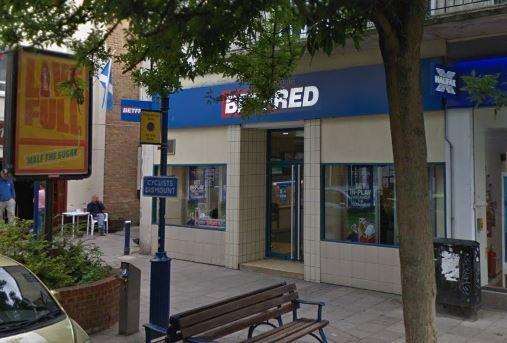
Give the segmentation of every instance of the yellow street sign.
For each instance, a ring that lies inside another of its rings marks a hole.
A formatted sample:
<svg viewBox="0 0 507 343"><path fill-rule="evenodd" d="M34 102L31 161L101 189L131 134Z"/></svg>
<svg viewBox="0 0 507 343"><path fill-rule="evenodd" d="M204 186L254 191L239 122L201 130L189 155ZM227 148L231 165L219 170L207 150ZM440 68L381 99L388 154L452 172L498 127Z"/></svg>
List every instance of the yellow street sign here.
<svg viewBox="0 0 507 343"><path fill-rule="evenodd" d="M141 114L140 125L140 144L144 144L161 145L161 112L157 111L142 110Z"/></svg>

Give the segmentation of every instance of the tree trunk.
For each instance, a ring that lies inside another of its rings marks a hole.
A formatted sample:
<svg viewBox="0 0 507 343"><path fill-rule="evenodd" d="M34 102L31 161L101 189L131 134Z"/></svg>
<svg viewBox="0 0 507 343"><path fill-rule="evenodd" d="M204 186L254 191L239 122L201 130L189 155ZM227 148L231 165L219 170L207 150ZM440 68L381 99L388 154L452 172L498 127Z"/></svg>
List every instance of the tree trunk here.
<svg viewBox="0 0 507 343"><path fill-rule="evenodd" d="M396 182L397 223L400 233L400 256L402 295L406 342L436 342L435 314L435 297L436 293L433 248L434 234L430 226L429 213L429 179L427 165L427 152L421 91L420 84L420 54L426 1L419 0L397 5L396 10L385 8L376 15L375 21L379 34L379 41L385 68ZM420 5L420 12L415 8Z"/></svg>

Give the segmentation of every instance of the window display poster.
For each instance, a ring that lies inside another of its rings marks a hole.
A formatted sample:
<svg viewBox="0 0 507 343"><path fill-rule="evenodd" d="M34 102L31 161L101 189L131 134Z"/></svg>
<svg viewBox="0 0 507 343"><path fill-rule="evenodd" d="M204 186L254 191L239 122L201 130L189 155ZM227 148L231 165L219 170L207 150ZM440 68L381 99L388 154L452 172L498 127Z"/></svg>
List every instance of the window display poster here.
<svg viewBox="0 0 507 343"><path fill-rule="evenodd" d="M214 167L207 167L205 168L204 169L204 182L206 187L214 187L215 185L215 173L216 171Z"/></svg>
<svg viewBox="0 0 507 343"><path fill-rule="evenodd" d="M290 181L283 181L281 182L276 182L274 188L275 198L278 197L279 205L287 205L289 202L289 196L291 196L292 186L292 182Z"/></svg>
<svg viewBox="0 0 507 343"><path fill-rule="evenodd" d="M366 209L374 207L373 188L373 166L349 166L348 191L348 209Z"/></svg>
<svg viewBox="0 0 507 343"><path fill-rule="evenodd" d="M377 238L375 224L375 206L373 192L373 166L349 166L348 191L348 240L366 243L375 243Z"/></svg>
<svg viewBox="0 0 507 343"><path fill-rule="evenodd" d="M189 200L194 200L199 202L200 201L205 200L206 196L206 191L204 173L204 169L196 167L189 167Z"/></svg>

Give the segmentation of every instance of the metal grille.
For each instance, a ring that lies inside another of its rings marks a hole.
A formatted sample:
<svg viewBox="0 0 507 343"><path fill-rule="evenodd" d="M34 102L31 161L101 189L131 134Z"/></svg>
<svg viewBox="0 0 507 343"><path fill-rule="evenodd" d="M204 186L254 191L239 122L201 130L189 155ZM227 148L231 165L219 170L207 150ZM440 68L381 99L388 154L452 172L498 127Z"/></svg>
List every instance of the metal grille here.
<svg viewBox="0 0 507 343"><path fill-rule="evenodd" d="M429 9L430 15L438 15L454 13L462 12L484 8L485 8L501 4L507 4L507 0L429 0Z"/></svg>

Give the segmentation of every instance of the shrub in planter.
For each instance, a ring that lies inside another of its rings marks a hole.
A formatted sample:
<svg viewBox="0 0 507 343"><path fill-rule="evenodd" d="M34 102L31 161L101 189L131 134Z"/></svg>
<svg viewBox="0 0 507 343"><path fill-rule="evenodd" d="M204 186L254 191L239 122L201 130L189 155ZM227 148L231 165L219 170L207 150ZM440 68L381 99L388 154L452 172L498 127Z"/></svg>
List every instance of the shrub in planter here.
<svg viewBox="0 0 507 343"><path fill-rule="evenodd" d="M12 224L6 224L0 223L0 254L10 257L23 264L38 276L49 288L54 289L88 283L103 279L111 274L111 268L101 260L101 251L96 247L87 245L78 240L72 239L65 235L57 235L51 243L29 232L31 221L17 221Z"/></svg>

